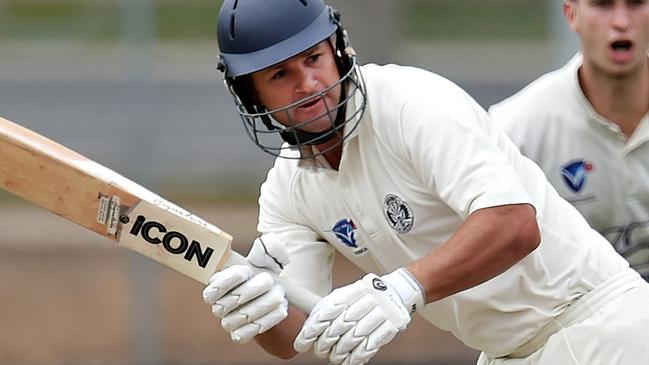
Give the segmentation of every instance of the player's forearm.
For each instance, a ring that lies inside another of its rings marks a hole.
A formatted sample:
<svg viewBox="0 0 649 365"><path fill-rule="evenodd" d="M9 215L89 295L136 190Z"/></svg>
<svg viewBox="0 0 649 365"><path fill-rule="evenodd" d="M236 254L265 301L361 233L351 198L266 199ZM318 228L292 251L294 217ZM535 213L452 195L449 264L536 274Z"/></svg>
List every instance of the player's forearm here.
<svg viewBox="0 0 649 365"><path fill-rule="evenodd" d="M265 351L274 356L283 359L289 359L293 357L297 354L293 347L293 342L302 327L306 317L302 312L289 306L288 311L288 315L284 320L274 327L264 333L257 335L254 339Z"/></svg>
<svg viewBox="0 0 649 365"><path fill-rule="evenodd" d="M412 263L408 268L419 281L426 292L428 302L433 302L482 283L505 271L514 264L522 259L535 249L540 242L540 234L536 221L534 208L529 205L510 205L483 209L472 213L446 243L423 258Z"/></svg>

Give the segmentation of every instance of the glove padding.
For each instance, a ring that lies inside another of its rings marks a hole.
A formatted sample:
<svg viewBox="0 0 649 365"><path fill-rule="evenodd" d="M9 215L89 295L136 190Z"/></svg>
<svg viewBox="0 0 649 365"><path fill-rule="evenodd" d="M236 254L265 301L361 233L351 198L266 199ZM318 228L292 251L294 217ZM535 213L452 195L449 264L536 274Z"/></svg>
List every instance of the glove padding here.
<svg viewBox="0 0 649 365"><path fill-rule="evenodd" d="M203 299L212 309L212 313L221 320L222 327L229 332L232 340L238 343L245 343L258 334L262 333L275 326L287 316L288 310L288 304L283 287L277 283L273 275L267 272L263 272L255 274L251 266L266 269L278 274L288 262L288 255L281 244L273 237L259 238L255 240L247 258L249 265L234 265L214 274L210 277L208 286L203 290Z"/></svg>
<svg viewBox="0 0 649 365"><path fill-rule="evenodd" d="M317 304L294 342L295 351L306 352L312 345L317 358L328 358L331 364L365 364L377 353L380 348L390 342L398 333L406 328L410 321L411 308L423 307L424 301L423 293L410 274L398 271L380 278L374 274L369 274L353 284L335 290ZM408 275L409 280L404 279L402 275Z"/></svg>

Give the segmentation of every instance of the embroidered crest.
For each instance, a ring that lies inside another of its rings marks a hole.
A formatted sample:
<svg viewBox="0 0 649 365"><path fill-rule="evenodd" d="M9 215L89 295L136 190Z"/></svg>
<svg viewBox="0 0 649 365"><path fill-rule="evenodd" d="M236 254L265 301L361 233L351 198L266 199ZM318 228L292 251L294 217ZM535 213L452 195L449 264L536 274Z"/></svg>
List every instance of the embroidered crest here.
<svg viewBox="0 0 649 365"><path fill-rule="evenodd" d="M592 171L593 167L592 163L588 162L584 160L576 160L568 163L563 166L561 170L561 175L564 181L573 192L577 193L581 191L585 185L587 174Z"/></svg>
<svg viewBox="0 0 649 365"><path fill-rule="evenodd" d="M355 235L356 226L353 221L349 219L344 218L336 222L332 230L336 237L344 244L349 247L358 248Z"/></svg>
<svg viewBox="0 0 649 365"><path fill-rule="evenodd" d="M408 232L413 228L414 218L412 211L405 201L396 195L388 194L384 200L384 216L392 228L397 232L401 234L404 234Z"/></svg>

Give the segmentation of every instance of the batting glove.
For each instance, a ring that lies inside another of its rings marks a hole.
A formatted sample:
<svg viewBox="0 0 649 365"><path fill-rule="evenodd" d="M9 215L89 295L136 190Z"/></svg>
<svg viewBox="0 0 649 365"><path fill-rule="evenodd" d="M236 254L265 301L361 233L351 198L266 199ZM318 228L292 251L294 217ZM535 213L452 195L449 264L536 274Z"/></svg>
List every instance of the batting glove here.
<svg viewBox="0 0 649 365"><path fill-rule="evenodd" d="M283 268L289 261L288 254L280 242L267 234L264 239L256 238L246 259L248 264L234 265L212 275L207 286L203 292L203 300L210 306L214 315L221 320L222 327L229 332L232 340L238 343L245 343L257 335L264 332L278 324L288 315L288 304L283 287L276 282L275 276L267 272L260 272L252 267L268 270L276 274L280 273Z"/></svg>
<svg viewBox="0 0 649 365"><path fill-rule="evenodd" d="M299 352L307 352L312 346L316 357L327 358L331 364L358 365L367 363L378 351L383 346L390 342L398 332L405 330L411 319L409 315L425 304L425 293L414 277L406 269L402 268L379 278L376 274L368 274L357 282L335 290L319 302L311 313L294 342L294 349Z"/></svg>

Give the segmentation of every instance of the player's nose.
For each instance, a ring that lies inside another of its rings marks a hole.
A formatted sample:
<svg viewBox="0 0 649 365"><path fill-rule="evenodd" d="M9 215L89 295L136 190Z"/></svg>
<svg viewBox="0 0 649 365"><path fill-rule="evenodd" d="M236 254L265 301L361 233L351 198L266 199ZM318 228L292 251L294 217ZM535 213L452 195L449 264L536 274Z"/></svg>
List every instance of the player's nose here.
<svg viewBox="0 0 649 365"><path fill-rule="evenodd" d="M306 95L310 95L316 92L318 85L318 81L316 75L312 70L306 69L301 69L298 73L298 78L296 87L296 91L300 94Z"/></svg>
<svg viewBox="0 0 649 365"><path fill-rule="evenodd" d="M615 30L620 31L625 31L629 28L631 21L631 10L625 2L617 2L613 9L612 20L612 25Z"/></svg>

